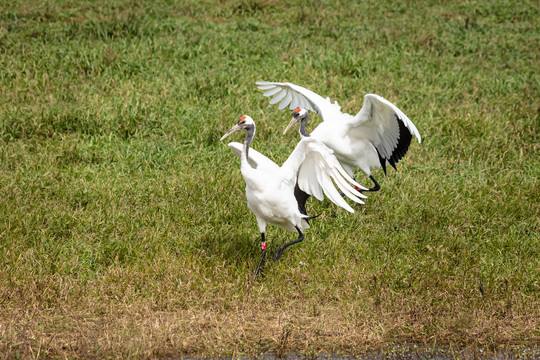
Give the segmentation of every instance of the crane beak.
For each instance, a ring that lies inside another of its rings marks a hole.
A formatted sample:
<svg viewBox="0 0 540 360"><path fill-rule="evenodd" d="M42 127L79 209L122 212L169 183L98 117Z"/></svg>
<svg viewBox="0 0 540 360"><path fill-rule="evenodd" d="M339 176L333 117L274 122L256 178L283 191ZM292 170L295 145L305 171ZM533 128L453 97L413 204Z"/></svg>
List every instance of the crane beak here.
<svg viewBox="0 0 540 360"><path fill-rule="evenodd" d="M284 135L297 121L297 120L293 117L288 125L283 132Z"/></svg>
<svg viewBox="0 0 540 360"><path fill-rule="evenodd" d="M219 140L221 141L223 140L233 133L237 131L241 130L240 126L237 124L232 128Z"/></svg>

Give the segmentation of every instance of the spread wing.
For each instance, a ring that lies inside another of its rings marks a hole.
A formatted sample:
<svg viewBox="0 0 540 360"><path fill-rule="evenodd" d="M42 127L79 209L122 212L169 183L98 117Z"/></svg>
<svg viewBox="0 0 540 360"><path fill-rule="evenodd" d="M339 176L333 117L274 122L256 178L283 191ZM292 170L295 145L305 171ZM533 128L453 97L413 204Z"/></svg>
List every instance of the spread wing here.
<svg viewBox="0 0 540 360"><path fill-rule="evenodd" d="M306 137L301 140L281 168L282 174L286 180L294 184L297 182L300 189L322 201L325 196L335 204L353 213L354 211L351 206L345 201L336 188L335 186L349 198L358 203L363 204L362 198L367 197L355 190L353 186L366 190L366 188L360 185L350 177L342 167L334 155L332 150L318 140L310 137Z"/></svg>
<svg viewBox="0 0 540 360"><path fill-rule="evenodd" d="M354 137L365 138L372 142L378 151L382 167L385 168L387 160L393 167L405 155L408 150L412 137L415 136L420 144L421 138L417 129L413 123L400 109L384 98L374 94L366 94L364 98L364 103L361 109L354 118L351 119L349 134Z"/></svg>
<svg viewBox="0 0 540 360"><path fill-rule="evenodd" d="M252 167L256 169L260 167L269 169L273 171L279 171L279 166L271 160L265 156L254 149L249 147L248 156L248 161ZM243 144L236 142L230 142L228 145L234 152L239 158L242 152Z"/></svg>
<svg viewBox="0 0 540 360"><path fill-rule="evenodd" d="M303 87L287 82L283 83L275 82L257 81L258 88L265 91L264 96L271 97L270 104L275 104L279 102L278 109L283 109L288 106L290 110L297 108L302 108L316 112L326 121L336 119L341 115L340 106L335 102L332 104L329 98L325 99L319 95Z"/></svg>

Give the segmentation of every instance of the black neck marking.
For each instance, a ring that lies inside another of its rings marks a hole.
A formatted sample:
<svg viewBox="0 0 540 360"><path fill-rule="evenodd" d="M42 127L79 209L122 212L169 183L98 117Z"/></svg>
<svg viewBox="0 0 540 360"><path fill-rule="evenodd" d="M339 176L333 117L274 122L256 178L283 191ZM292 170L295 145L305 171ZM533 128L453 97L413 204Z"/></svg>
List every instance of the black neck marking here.
<svg viewBox="0 0 540 360"><path fill-rule="evenodd" d="M306 128L307 123L309 119L308 114L306 114L301 120L299 130L300 134L305 137L310 137L310 134L307 133Z"/></svg>
<svg viewBox="0 0 540 360"><path fill-rule="evenodd" d="M245 126L246 132L247 130L246 136L244 142L244 148L246 155L246 159L248 159L248 153L250 145L254 137L255 131L255 127L253 124L249 124Z"/></svg>

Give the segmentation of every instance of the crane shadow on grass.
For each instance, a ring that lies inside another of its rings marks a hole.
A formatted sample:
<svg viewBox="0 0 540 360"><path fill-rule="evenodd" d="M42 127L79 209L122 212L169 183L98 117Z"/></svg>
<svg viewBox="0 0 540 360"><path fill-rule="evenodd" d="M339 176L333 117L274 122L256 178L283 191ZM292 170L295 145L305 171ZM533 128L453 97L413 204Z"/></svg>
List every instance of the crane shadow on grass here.
<svg viewBox="0 0 540 360"><path fill-rule="evenodd" d="M247 226L241 230L221 229L222 231L209 232L201 235L196 238L191 245L193 253L197 253L215 263L237 269L245 269L250 273L254 272L261 255L261 237L255 224L252 226ZM294 234L270 226L267 230L268 252L262 268L268 267L273 261L274 254L282 244L293 240Z"/></svg>

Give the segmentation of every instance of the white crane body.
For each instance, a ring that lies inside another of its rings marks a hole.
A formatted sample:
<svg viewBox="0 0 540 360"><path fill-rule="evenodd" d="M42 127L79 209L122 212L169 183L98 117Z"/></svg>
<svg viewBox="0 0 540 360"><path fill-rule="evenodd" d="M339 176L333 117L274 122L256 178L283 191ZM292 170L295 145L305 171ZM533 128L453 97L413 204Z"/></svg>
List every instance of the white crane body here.
<svg viewBox="0 0 540 360"><path fill-rule="evenodd" d="M300 210L305 203L300 206L295 191L296 186L309 195L313 195L320 200L324 198L323 194L334 203L350 212L355 212L335 188L336 185L343 194L358 203L363 204L362 198L367 197L355 190L354 186L362 189L366 189L352 179L342 167L330 149L317 139L308 137L301 140L284 164L280 167L265 156L249 147L255 133L255 122L248 116L242 116L236 125L222 137L221 141L235 131L247 130L244 145L233 141L227 145L241 158L241 172L246 184L246 195L248 207L255 215L262 238L262 254L255 275L257 274L266 251L265 232L267 224L272 224L288 231L297 231L300 236L297 240L281 246L276 254L276 261L285 247L303 240L303 230L309 228L308 220L312 218Z"/></svg>
<svg viewBox="0 0 540 360"><path fill-rule="evenodd" d="M265 91L264 96L271 96L270 104L279 103L279 110L288 106L291 110L297 108L295 112L298 117L293 119L285 131L296 121L301 121L300 133L302 137L310 136L319 140L335 152L336 157L351 177L355 168L359 168L373 180L376 186L372 191L378 190L379 186L371 174L371 169L376 169L382 167L386 171L387 164L393 166L400 161L407 151L412 137L416 136L421 143L420 134L410 119L398 108L387 100L375 94L365 94L363 106L355 116L341 112L341 108L336 102L332 103L329 98L324 98L317 94L300 86L287 83L257 81L258 88ZM302 109L316 111L324 120L309 134L304 130L308 118L307 111L303 114Z"/></svg>

